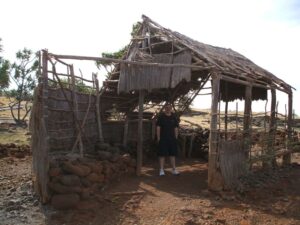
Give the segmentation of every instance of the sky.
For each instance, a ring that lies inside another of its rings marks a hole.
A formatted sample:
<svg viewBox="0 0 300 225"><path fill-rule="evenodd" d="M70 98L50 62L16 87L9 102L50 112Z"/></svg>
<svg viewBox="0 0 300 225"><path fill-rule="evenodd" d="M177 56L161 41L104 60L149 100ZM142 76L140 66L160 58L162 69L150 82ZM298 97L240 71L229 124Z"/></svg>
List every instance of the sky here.
<svg viewBox="0 0 300 225"><path fill-rule="evenodd" d="M26 47L36 51L42 49L48 49L51 53L91 56L101 56L101 52L112 52L118 50L129 43L132 25L136 22L141 20L141 15L144 14L165 27L177 31L201 42L213 45L232 49L242 54L260 66L276 75L297 89L294 93L294 106L296 113L300 115L300 105L298 100L300 96L300 71L299 67L300 61L300 0L209 0L163 0L153 0L149 1L141 0L109 0L104 1L96 0L47 0L1 0L0 27L0 34L4 51L2 55L12 61L17 51ZM74 65L81 68L84 74L89 74L98 71L92 62L82 62ZM194 107L201 108L210 108L210 97L195 99ZM284 107L287 102L287 94L278 94L279 111L284 112ZM265 102L254 102L252 111L263 111ZM235 108L235 103L230 103L230 108Z"/></svg>

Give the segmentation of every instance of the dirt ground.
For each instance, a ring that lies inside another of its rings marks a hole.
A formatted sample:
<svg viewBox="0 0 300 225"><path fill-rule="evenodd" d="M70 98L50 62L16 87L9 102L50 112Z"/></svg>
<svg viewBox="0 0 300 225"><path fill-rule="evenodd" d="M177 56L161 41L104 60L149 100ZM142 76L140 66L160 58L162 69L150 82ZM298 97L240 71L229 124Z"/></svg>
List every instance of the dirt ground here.
<svg viewBox="0 0 300 225"><path fill-rule="evenodd" d="M157 172L157 162L147 162L141 177L131 176L121 177L88 200L80 204L76 210L60 211L55 210L48 206L41 205L33 194L31 182L31 156L26 156L23 160L10 157L0 159L0 224L43 224L54 225L58 224L73 225L79 224L104 225L125 224L148 225L160 224L165 225L178 225L215 224L244 225L267 224L273 225L280 224L300 225L300 165L295 163L291 166L257 176L255 182L249 178L248 183L255 183L242 193L223 192L218 194L207 191L207 162L193 159L187 160L179 160L178 165L181 176L173 176L168 169L165 177L158 177ZM300 156L294 158L295 162L300 162Z"/></svg>

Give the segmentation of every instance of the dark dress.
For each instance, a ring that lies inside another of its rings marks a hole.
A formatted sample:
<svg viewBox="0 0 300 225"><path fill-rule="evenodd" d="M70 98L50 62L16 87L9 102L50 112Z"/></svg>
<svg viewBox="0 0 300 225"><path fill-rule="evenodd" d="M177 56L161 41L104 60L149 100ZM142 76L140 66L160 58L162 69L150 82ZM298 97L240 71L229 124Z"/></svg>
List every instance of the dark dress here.
<svg viewBox="0 0 300 225"><path fill-rule="evenodd" d="M158 156L177 156L177 141L175 135L175 128L178 128L179 124L179 122L175 115L173 113L169 116L164 113L162 113L158 118L157 123L156 125L160 127L160 139L159 143Z"/></svg>

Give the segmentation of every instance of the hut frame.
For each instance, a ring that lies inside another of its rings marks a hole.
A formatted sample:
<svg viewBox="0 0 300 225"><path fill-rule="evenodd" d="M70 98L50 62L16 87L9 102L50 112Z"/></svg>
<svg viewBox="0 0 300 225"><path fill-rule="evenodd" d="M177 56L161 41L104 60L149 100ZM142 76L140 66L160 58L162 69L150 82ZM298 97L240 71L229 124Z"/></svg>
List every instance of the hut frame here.
<svg viewBox="0 0 300 225"><path fill-rule="evenodd" d="M232 185L237 177L249 169L251 164L257 161L263 161L266 166L271 166L277 156L282 156L285 164L290 163L292 151L289 144L292 140L293 88L289 85L269 72L256 65L248 59L233 50L220 48L204 44L193 40L177 32L172 31L163 27L144 15L136 36L132 38L126 55L122 59L52 54L45 50L41 51L40 56L39 84L35 96L35 102L31 120L34 177L36 189L44 203L48 198L48 188L47 188L50 151L53 146L50 125L54 121L49 121L49 114L55 111L71 113L73 120L68 122L73 123L72 146L71 151L78 150L82 158L86 142L92 146L98 141L104 142L105 138L102 130L105 123L105 112L114 106L125 115L123 145L127 144L129 119L134 109L138 109L137 128L137 166L136 173L140 176L143 158L143 132L145 124L143 120L143 114L145 107L163 106L166 101L171 101L176 112L181 115L192 102L202 89L211 89L212 100L211 104L208 173L208 187L213 190L219 190ZM267 100L267 90L271 90L271 107L267 151L256 158L251 158L252 132L252 114L251 105L252 101L260 99ZM286 93L288 97L288 112L286 116L288 143L285 148L275 152L273 146L276 130L276 90ZM73 66L64 60L89 60L112 65L114 69L99 89L98 77L94 75L92 80L75 75ZM245 99L242 139L238 140L228 140L229 131L227 127L228 119L228 102L237 99ZM228 162L238 167L231 167L231 172L237 168L242 172L234 175L225 171L228 166L225 162L226 154L234 154L228 149L237 146L237 160ZM88 95L77 92L76 80L92 83L91 91ZM152 79L153 71L163 74L168 70L169 82L162 84L157 84L165 78L156 77L157 81ZM224 132L220 128L220 101L225 101ZM58 102L62 102L68 105L67 110L50 107L49 99ZM88 137L86 127L89 120L96 124L95 131L92 136ZM58 63L67 67L67 73L59 73L55 71ZM130 72L142 71L141 74L136 73L133 81ZM68 78L67 84L63 84L60 76ZM157 61L161 56L155 58L158 54L163 54L163 62ZM152 138L156 137L153 129L155 125L152 119ZM49 82L56 84L56 89L50 87ZM54 92L60 93L58 98L50 93ZM90 113L94 114L93 119L89 118ZM210 81L211 87L204 86ZM59 132L65 134L63 129L58 129ZM143 73L148 73L147 77L142 77ZM183 104L178 103L186 97ZM237 163L242 158L242 165ZM185 56L180 58L180 54L186 54ZM233 89L240 90L234 93ZM186 57L191 58L187 62ZM84 107L78 106L83 103ZM82 95L83 102L80 101Z"/></svg>

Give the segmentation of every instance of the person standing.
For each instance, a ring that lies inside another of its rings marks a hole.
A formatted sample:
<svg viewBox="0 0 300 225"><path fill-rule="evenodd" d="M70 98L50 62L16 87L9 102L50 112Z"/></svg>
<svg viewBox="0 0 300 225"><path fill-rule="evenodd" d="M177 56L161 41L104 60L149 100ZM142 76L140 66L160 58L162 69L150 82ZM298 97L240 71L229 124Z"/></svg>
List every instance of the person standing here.
<svg viewBox="0 0 300 225"><path fill-rule="evenodd" d="M175 175L179 175L179 173L176 169L175 160L176 155L177 157L177 144L179 122L177 118L173 112L172 114L172 105L169 103L165 105L165 107L164 112L160 115L158 116L157 125L156 123L157 137L158 144L159 146L158 153L160 169L159 173L160 177L165 175L164 169L165 159L168 156L170 159L171 164L172 168L172 174Z"/></svg>

